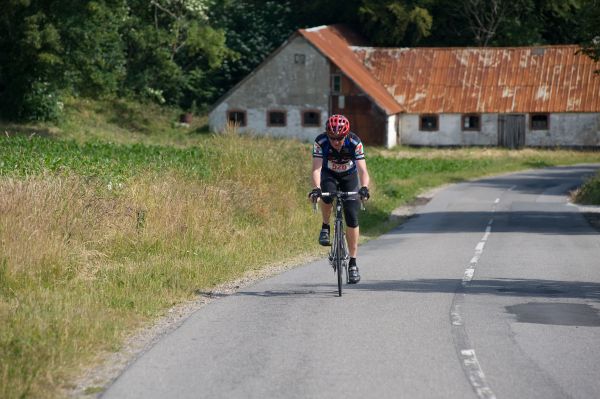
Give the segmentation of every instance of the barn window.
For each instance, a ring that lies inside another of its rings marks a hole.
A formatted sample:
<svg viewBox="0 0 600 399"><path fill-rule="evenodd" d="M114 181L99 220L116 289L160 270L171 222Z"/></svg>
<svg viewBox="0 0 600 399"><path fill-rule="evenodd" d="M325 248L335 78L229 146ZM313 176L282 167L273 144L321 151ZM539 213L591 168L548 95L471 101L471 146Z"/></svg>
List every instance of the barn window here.
<svg viewBox="0 0 600 399"><path fill-rule="evenodd" d="M531 114L530 117L530 126L532 130L548 130L549 128L549 115L547 114Z"/></svg>
<svg viewBox="0 0 600 399"><path fill-rule="evenodd" d="M420 130L423 131L436 131L439 129L438 122L438 115L421 115L420 118Z"/></svg>
<svg viewBox="0 0 600 399"><path fill-rule="evenodd" d="M481 126L480 125L480 115L474 114L466 114L462 116L462 130L467 131L479 131Z"/></svg>
<svg viewBox="0 0 600 399"><path fill-rule="evenodd" d="M269 111L268 114L267 120L267 124L268 126L277 127L281 127L286 126L286 112L284 111Z"/></svg>
<svg viewBox="0 0 600 399"><path fill-rule="evenodd" d="M297 64L304 65L306 61L306 57L305 54L296 53L295 55L294 53L294 63Z"/></svg>
<svg viewBox="0 0 600 399"><path fill-rule="evenodd" d="M341 86L341 75L337 74L331 76L331 90L332 94L340 94L342 89Z"/></svg>
<svg viewBox="0 0 600 399"><path fill-rule="evenodd" d="M303 126L308 127L318 127L321 125L320 118L320 112L316 110L307 110L303 112L302 118L302 122Z"/></svg>
<svg viewBox="0 0 600 399"><path fill-rule="evenodd" d="M247 122L246 115L246 111L236 110L232 110L227 112L227 118L228 122L237 126L246 126Z"/></svg>

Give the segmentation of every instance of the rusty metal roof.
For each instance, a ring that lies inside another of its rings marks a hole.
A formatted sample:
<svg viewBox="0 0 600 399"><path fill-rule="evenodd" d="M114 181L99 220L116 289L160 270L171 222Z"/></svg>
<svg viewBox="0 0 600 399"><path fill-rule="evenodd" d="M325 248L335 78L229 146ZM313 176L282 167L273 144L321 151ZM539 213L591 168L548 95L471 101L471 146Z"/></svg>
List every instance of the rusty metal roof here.
<svg viewBox="0 0 600 399"><path fill-rule="evenodd" d="M354 52L378 81L382 83L407 113L454 113L569 112L600 112L600 77L592 72L599 67L589 57L576 53L579 47L574 45L498 48L389 48L353 47Z"/></svg>
<svg viewBox="0 0 600 399"><path fill-rule="evenodd" d="M344 25L332 25L298 30L301 34L338 67L388 114L400 112L419 113L466 113L557 112L600 112L600 77L592 72L599 67L589 57L576 53L579 47L574 45L530 47L488 48L386 48L364 47L365 42Z"/></svg>
<svg viewBox="0 0 600 399"><path fill-rule="evenodd" d="M359 37L343 26L339 25L332 25L306 29L300 29L299 33L311 43L325 56L338 67L350 79L385 112L388 114L394 114L402 111L402 107L398 104L392 95L386 89L363 64L352 50L351 46L358 44L364 44L360 41Z"/></svg>

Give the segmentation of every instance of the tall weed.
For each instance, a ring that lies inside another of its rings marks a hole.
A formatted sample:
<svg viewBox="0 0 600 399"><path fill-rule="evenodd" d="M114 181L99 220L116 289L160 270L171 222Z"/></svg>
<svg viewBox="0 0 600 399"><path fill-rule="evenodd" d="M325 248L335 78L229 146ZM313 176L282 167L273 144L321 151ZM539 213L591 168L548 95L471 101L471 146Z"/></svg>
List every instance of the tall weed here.
<svg viewBox="0 0 600 399"><path fill-rule="evenodd" d="M43 168L39 173L13 173L0 179L0 240L2 247L0 258L0 355L1 397L45 397L57 395L79 364L89 362L98 351L117 349L124 334L179 302L190 298L199 290L203 290L270 262L315 250L311 240L315 221L308 212L303 192L308 180L307 160L310 154L304 146L242 137L233 140L215 136L213 150L209 156L172 163L166 168L151 165L124 179L120 186L109 187L102 172L91 180L74 165L58 172ZM205 165L206 173L191 173L186 169ZM31 170L26 161L20 168Z"/></svg>

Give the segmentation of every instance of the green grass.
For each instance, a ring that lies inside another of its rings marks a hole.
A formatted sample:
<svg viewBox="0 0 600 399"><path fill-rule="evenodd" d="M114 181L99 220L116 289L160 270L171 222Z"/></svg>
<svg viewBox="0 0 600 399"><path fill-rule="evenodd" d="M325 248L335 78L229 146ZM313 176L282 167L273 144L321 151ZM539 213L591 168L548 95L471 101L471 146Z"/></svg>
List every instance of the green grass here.
<svg viewBox="0 0 600 399"><path fill-rule="evenodd" d="M201 126L186 128L176 126L178 112L125 103L72 102L66 119L56 126L31 126L3 125L8 134L0 139L0 243L0 360L0 398L60 396L80 370L90 366L98 353L117 350L127 334L163 314L170 307L216 285L273 262L325 252L315 243L320 216L313 214L305 195L310 187L310 145L306 143L234 134L215 135L203 133ZM451 150L398 148L393 150L367 147L368 166L373 180L372 197L361 217L361 232L370 238L390 229L396 223L387 216L396 207L409 202L427 188L481 176L543 166L600 161L599 153L556 150L455 149Z"/></svg>
<svg viewBox="0 0 600 399"><path fill-rule="evenodd" d="M106 181L120 182L146 171L158 172L170 170L177 170L191 177L205 177L209 172L207 157L216 156L216 152L200 147L190 147L183 149L162 146L139 144L115 144L97 141L91 141L80 144L72 140L51 140L37 136L30 138L22 136L0 137L0 151L2 155L0 162L0 176L29 176L44 173L74 173L87 177L99 177Z"/></svg>
<svg viewBox="0 0 600 399"><path fill-rule="evenodd" d="M575 197L575 201L582 204L591 205L600 205L600 173L599 173L586 181L582 187L576 192Z"/></svg>

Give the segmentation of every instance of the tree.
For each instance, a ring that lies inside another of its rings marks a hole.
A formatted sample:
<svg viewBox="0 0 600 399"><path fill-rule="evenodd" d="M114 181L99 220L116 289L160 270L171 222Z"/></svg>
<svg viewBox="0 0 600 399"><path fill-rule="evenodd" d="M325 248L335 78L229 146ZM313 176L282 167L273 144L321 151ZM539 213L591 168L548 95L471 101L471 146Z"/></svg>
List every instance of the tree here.
<svg viewBox="0 0 600 399"><path fill-rule="evenodd" d="M221 29L226 32L226 46L238 54L238 58L230 58L224 61L220 69L211 75L211 79L218 87L214 97L222 94L246 76L255 68L273 51L278 47L297 29L292 20L293 14L290 1L285 0L281 1L223 0L210 9L211 20Z"/></svg>
<svg viewBox="0 0 600 399"><path fill-rule="evenodd" d="M208 9L213 4L206 0L129 0L130 12L124 33L127 46L127 64L126 89L138 96L149 98L158 102L178 105L189 109L194 102L204 103L211 98L214 88L208 78L209 74L220 67L224 61L235 57L235 53L229 50L225 43L225 31L212 26L208 16Z"/></svg>
<svg viewBox="0 0 600 399"><path fill-rule="evenodd" d="M579 17L582 22L580 28L580 34L582 38L581 44L582 46L582 53L588 56L597 63L600 62L600 0L585 0L582 5L579 15ZM598 68L595 72L600 75L600 64Z"/></svg>
<svg viewBox="0 0 600 399"><path fill-rule="evenodd" d="M463 16L468 23L467 27L471 32L475 43L479 46L487 46L494 37L496 36L501 23L506 19L507 15L510 11L511 0L462 0L456 4L458 13Z"/></svg>
<svg viewBox="0 0 600 399"><path fill-rule="evenodd" d="M62 76L63 61L61 57L62 47L59 31L46 14L25 0L10 0L3 5L3 11L0 15L0 111L4 117L12 119L28 119L32 120L52 118L56 117L59 110L59 92L63 83Z"/></svg>
<svg viewBox="0 0 600 399"><path fill-rule="evenodd" d="M374 44L386 46L409 45L415 45L422 39L430 35L433 20L429 12L425 7L430 5L431 1L411 1L389 0L384 1L374 0L363 0L358 12L361 20L364 33L373 40Z"/></svg>
<svg viewBox="0 0 600 399"><path fill-rule="evenodd" d="M574 43L580 40L579 27L580 23L579 12L583 0L492 0L488 1L478 0L437 0L432 8L432 14L434 22L431 36L426 42L432 45L454 45L505 46Z"/></svg>
<svg viewBox="0 0 600 399"><path fill-rule="evenodd" d="M65 66L65 76L71 92L88 97L98 97L115 95L120 87L125 75L125 44L121 36L121 31L124 24L124 16L127 12L127 5L126 0L95 0L91 1L71 0L53 1L52 9L53 17L60 33L62 46L64 50L62 54Z"/></svg>
<svg viewBox="0 0 600 399"><path fill-rule="evenodd" d="M119 31L125 3L121 0L78 1L74 0L7 0L0 18L0 111L5 117L32 120L57 119L62 108L61 95L66 92L81 93L92 97L116 92L123 73L124 60Z"/></svg>

